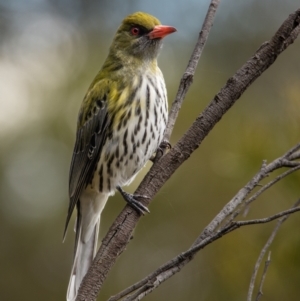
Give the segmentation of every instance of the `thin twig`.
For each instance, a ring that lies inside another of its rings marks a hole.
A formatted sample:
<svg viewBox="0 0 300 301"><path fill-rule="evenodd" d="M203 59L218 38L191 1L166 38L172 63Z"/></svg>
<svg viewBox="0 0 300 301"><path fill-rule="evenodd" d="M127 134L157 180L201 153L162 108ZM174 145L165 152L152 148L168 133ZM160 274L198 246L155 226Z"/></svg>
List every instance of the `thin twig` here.
<svg viewBox="0 0 300 301"><path fill-rule="evenodd" d="M267 272L269 266L271 262L271 251L269 251L268 257L265 263L265 265L263 273L260 284L259 291L256 298L256 301L259 301L261 297L263 294L262 290L265 279Z"/></svg>
<svg viewBox="0 0 300 301"><path fill-rule="evenodd" d="M165 141L169 141L177 118L180 109L185 98L185 96L189 88L192 83L193 79L198 63L212 27L216 11L220 3L220 0L212 0L210 4L204 21L196 44L191 57L188 63L186 70L182 76L176 97L172 104L169 112L168 123L165 133L164 138Z"/></svg>
<svg viewBox="0 0 300 301"><path fill-rule="evenodd" d="M251 301L254 288L255 282L260 265L263 258L266 252L270 246L283 222L288 218L290 213L289 213L280 219L279 219L275 227L266 243L262 249L262 250L256 262L251 279L250 283L247 297L247 301ZM300 199L294 204L293 208L286 211L284 212L290 211L290 212L296 209L300 209L298 206L300 205Z"/></svg>
<svg viewBox="0 0 300 301"><path fill-rule="evenodd" d="M293 153L294 154L289 155L289 160L293 160L300 159L300 151L297 151Z"/></svg>
<svg viewBox="0 0 300 301"><path fill-rule="evenodd" d="M243 216L246 217L249 211L249 207L251 203L257 199L260 195L272 186L292 173L300 169L300 165L290 169L279 175L274 179L263 186L253 195L243 203L242 207L236 210L232 215L232 216L229 221L230 222L236 218L242 210L244 211Z"/></svg>
<svg viewBox="0 0 300 301"><path fill-rule="evenodd" d="M231 216L226 223L225 226L231 223L239 214L244 207L244 216L246 216L246 212L248 212L247 206L254 201L265 191L276 183L284 178L290 174L300 169L300 162L294 162L296 166L292 168L278 176L274 179L259 189L256 193L243 203L242 207L233 212ZM290 160L291 156L293 156L295 151L300 147L300 143L289 150L282 156L276 159L268 165L264 159L261 169L259 173L263 172L263 178L267 177L270 173L274 171L283 167L287 167L286 164L286 160ZM252 191L254 187L251 184ZM256 187L260 184L257 182ZM289 167L293 166L291 163Z"/></svg>
<svg viewBox="0 0 300 301"><path fill-rule="evenodd" d="M300 162L294 161L292 160L297 160L300 156L300 152L298 152L298 151L300 147L300 143L299 143L292 148L282 156L283 157L277 159L278 161L283 163L281 167L290 167L295 166L295 167L289 170L278 176L267 184L265 185L250 198L245 202L243 206L244 210L244 217L248 214L249 210L249 206L252 202L256 200L259 195L260 195L266 190L282 179L300 168ZM240 208L233 214L230 220L231 221L241 212L242 208ZM263 165L266 165L266 161L264 161Z"/></svg>
<svg viewBox="0 0 300 301"><path fill-rule="evenodd" d="M250 193L258 184L264 178L271 172L282 167L285 163L281 160L286 154L290 154L298 146L295 146L282 156L276 159L267 165L265 161L260 170L244 188L240 190L236 196L228 203L205 229L190 249L192 253L189 257L189 253L184 253L179 256L184 259L181 263L179 258L175 258L159 268L157 270L140 281L122 291L109 299L109 301L117 301L135 291L134 296L133 294L128 297L124 301L134 300L144 292L148 293L157 287L154 283L154 279L159 276L164 279L163 275L176 267L176 265L182 265L180 268L188 263L192 259L195 249L198 250L199 246L203 248L207 245L223 235L222 233L228 233L244 225L267 222L269 221L262 219L237 222L233 222L227 223L220 231L216 232L215 231L218 225L245 199L246 195ZM300 168L299 166L286 171L283 175L281 175L276 178L289 175L291 170L295 171ZM281 214L285 215L288 212L281 212L279 215L270 217L274 219L279 218ZM174 269L171 274L175 273ZM270 188L272 186L267 184ZM289 215L290 211L288 211Z"/></svg>
<svg viewBox="0 0 300 301"><path fill-rule="evenodd" d="M290 214L296 212L300 211L300 207L295 207L297 208L292 208L278 213L268 217L259 219L255 219L243 221L239 221L233 222L221 231L230 232L233 230L231 229L236 229L244 226L258 224L262 224L270 222L279 218Z"/></svg>
<svg viewBox="0 0 300 301"><path fill-rule="evenodd" d="M109 299L109 301L116 301L121 299L126 296L125 301L141 300L145 296L151 292L163 282L176 273L192 259L193 255L208 244L228 233L240 227L255 224L266 223L283 216L300 210L300 208L295 209L290 209L264 219L260 219L236 222L231 223L230 227L224 228L209 239L207 238L202 240L202 243L194 244L193 247L186 252L182 253L178 258L175 258L159 268L155 272ZM237 201L241 202L245 197L249 193L257 186L259 181L266 177L271 172L287 165L287 163L284 159L292 154L298 148L300 144L298 144L282 156L269 164L264 163L259 173L246 185L247 189L243 189L234 197L232 201ZM300 168L300 166L297 166L277 177L275 183ZM222 209L228 214L228 206L226 206ZM265 190L273 185L267 183L267 187L263 190ZM155 279L159 279L159 281L154 281ZM134 293L130 295L133 291Z"/></svg>
<svg viewBox="0 0 300 301"><path fill-rule="evenodd" d="M260 188L255 194L245 201L244 205L246 206L244 207L248 206L254 201L264 192L276 183L283 179L292 173L300 169L300 164L297 166L292 168L277 176L276 178L269 182L265 185ZM246 216L246 214L243 215Z"/></svg>
<svg viewBox="0 0 300 301"><path fill-rule="evenodd" d="M170 151L151 167L151 168L136 191L136 194L143 195L147 195L147 199L143 200L144 205L148 205L156 194L177 169L199 146L214 127L221 119L224 115L235 103L249 86L267 69L273 64L276 59L287 47L293 43L300 31L299 19L300 13L300 9L289 15L269 42L263 44L249 60L229 79L225 85L201 114L196 119L184 135ZM125 249L140 218L138 214L127 205L116 219L103 240L102 244L89 270L83 280L77 296L76 301L95 301L100 290L109 272L119 256ZM201 239L206 237L210 239L209 235L204 235Z"/></svg>
<svg viewBox="0 0 300 301"><path fill-rule="evenodd" d="M282 158L286 158L290 160L291 160L291 156L295 153L300 149L300 143L298 143L298 144L294 146L294 147L285 153L282 157Z"/></svg>
<svg viewBox="0 0 300 301"><path fill-rule="evenodd" d="M140 281L122 291L116 295L111 297L108 301L117 301L127 296L124 300L125 301L141 300L141 299L163 283L165 281L176 273L180 271L186 264L192 260L195 254L209 244L220 238L225 235L241 227L257 224L267 223L284 216L284 220L291 214L300 211L300 207L296 207L283 211L271 216L265 218L245 221L237 221L210 236L203 240L198 244L194 245L188 250L182 253L166 263L160 267L155 271ZM138 293L134 291L139 289Z"/></svg>
<svg viewBox="0 0 300 301"><path fill-rule="evenodd" d="M249 194L258 186L260 182L268 176L272 172L285 166L286 162L284 160L291 154L298 148L300 144L298 144L292 148L288 151L282 156L276 159L267 165L265 160L258 173L237 193L223 208L218 214L202 232L200 236L197 239L194 244L198 243L203 239L215 232L218 227L222 224L224 228L231 224L233 220L237 215L239 211L234 212L244 201ZM298 169L300 167L293 167Z"/></svg>

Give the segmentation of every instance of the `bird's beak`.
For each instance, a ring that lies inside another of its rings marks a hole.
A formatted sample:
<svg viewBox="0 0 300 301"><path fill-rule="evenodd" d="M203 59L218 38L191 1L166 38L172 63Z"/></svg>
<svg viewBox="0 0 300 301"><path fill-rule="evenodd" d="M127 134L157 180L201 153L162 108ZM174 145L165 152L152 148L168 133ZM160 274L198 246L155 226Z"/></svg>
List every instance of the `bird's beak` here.
<svg viewBox="0 0 300 301"><path fill-rule="evenodd" d="M154 28L148 35L150 39L156 39L161 38L161 39L170 34L177 31L176 28L172 27L173 26L158 25L154 27Z"/></svg>

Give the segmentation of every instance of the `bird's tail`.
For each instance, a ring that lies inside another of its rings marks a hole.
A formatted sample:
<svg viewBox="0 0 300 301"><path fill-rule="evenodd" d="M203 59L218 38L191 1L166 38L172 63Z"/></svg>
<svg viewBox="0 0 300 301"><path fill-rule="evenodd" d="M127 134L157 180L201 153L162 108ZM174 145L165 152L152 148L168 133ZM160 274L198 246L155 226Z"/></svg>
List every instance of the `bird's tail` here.
<svg viewBox="0 0 300 301"><path fill-rule="evenodd" d="M83 242L81 238L81 233L79 233L79 238L77 244L73 265L70 278L67 294L67 301L74 301L76 298L78 290L80 286L81 282L88 270L91 264L96 252L98 235L100 223L100 215L93 232L90 238L87 242ZM81 228L79 231L81 232Z"/></svg>
<svg viewBox="0 0 300 301"><path fill-rule="evenodd" d="M102 198L98 198L97 200L93 200L89 198L82 197L80 201L80 208L78 208L78 213L76 225L76 232L75 255L67 292L67 301L75 301L80 285L90 266L96 254L100 222L100 215L102 211L107 200L107 196L102 195Z"/></svg>

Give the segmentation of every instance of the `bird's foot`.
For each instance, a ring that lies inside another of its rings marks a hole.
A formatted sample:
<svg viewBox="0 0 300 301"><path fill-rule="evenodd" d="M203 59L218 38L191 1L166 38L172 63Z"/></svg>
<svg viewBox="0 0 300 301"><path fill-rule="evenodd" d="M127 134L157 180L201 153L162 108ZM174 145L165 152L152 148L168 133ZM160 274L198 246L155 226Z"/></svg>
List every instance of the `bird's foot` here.
<svg viewBox="0 0 300 301"><path fill-rule="evenodd" d="M118 185L117 189L121 194L126 202L133 208L140 213L140 214L145 215L145 213L150 213L149 209L136 199L137 198L149 198L149 197L142 195L134 195L126 192L119 186Z"/></svg>
<svg viewBox="0 0 300 301"><path fill-rule="evenodd" d="M160 145L159 144L158 150L162 152L163 156L166 152L166 151L171 149L172 147L169 141L165 140L163 140Z"/></svg>
<svg viewBox="0 0 300 301"><path fill-rule="evenodd" d="M170 143L166 140L163 140L159 146L156 151L152 156L150 159L150 161L152 161L154 163L159 160L162 156L166 154L167 150L170 150L172 147Z"/></svg>

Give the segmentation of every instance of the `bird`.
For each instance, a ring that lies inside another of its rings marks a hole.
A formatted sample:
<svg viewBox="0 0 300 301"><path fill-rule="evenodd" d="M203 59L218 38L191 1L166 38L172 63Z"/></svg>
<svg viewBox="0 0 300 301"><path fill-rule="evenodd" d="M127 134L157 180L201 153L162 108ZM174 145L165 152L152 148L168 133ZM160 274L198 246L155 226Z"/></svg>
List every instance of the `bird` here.
<svg viewBox="0 0 300 301"><path fill-rule="evenodd" d="M77 211L77 216L75 224L75 246L73 264L67 294L67 301L75 301L81 283L96 253L101 213L109 197L113 195L116 191L120 192L125 201L141 214L148 212L148 208L140 203L137 196L125 192L122 187L130 184L138 173L158 149L162 141L168 118L168 110L167 93L163 75L157 64L157 58L164 37L176 31L175 27L162 25L156 17L144 12L137 12L128 16L123 20L114 37L107 57L102 67L90 85L81 105L78 116L76 137L69 175L69 204L64 233L65 238L69 222L75 207Z"/></svg>

